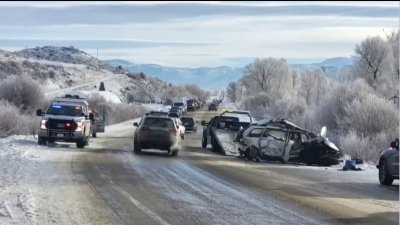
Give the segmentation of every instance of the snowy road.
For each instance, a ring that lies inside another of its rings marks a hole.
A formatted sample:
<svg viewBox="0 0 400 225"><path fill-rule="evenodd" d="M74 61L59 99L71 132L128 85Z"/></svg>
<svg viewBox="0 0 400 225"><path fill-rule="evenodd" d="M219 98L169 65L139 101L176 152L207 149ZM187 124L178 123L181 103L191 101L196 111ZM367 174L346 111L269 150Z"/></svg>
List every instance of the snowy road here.
<svg viewBox="0 0 400 225"><path fill-rule="evenodd" d="M107 133L98 135L98 139L91 139L91 144L83 150L76 149L74 144L56 144L46 147L36 145L36 141L31 137L14 137L0 140L0 224L172 224L398 224L398 207L399 201L398 180L390 187L378 185L377 170L371 169L365 171L343 172L334 167L329 168L247 162L235 157L222 156L200 148L200 135L187 134L184 143L184 148L176 158L167 156L163 153L153 151L140 155L132 154L132 137L134 129L131 121L107 128Z"/></svg>

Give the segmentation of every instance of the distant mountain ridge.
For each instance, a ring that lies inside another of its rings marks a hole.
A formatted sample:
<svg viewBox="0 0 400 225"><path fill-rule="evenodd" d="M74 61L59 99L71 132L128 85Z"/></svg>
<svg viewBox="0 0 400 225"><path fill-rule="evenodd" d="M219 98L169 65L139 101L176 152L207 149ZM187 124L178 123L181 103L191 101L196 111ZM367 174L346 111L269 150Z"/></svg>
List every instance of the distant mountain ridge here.
<svg viewBox="0 0 400 225"><path fill-rule="evenodd" d="M192 84L194 83L198 85L202 88L209 89L223 89L230 83L228 82L237 81L243 74L243 68L235 68L227 66L213 67L186 68L180 67L172 67L164 66L153 64L136 64L125 60L106 60L110 65L116 67L120 66L124 69L137 73L142 72L147 75L154 76L164 81L176 84Z"/></svg>
<svg viewBox="0 0 400 225"><path fill-rule="evenodd" d="M205 67L193 68L177 67L163 66L155 64L137 64L121 59L114 59L112 60L106 60L108 64L114 67L120 66L129 71L138 73L142 72L148 75L156 77L167 82L179 84L190 84L194 83L205 89L225 89L230 82L236 81L242 77L245 68L236 68L227 66L213 67ZM288 64L293 69L318 68L323 70L329 78L335 79L336 71L340 68L352 65L353 61L349 58L343 57L337 57L333 58L329 58L319 63L303 64Z"/></svg>

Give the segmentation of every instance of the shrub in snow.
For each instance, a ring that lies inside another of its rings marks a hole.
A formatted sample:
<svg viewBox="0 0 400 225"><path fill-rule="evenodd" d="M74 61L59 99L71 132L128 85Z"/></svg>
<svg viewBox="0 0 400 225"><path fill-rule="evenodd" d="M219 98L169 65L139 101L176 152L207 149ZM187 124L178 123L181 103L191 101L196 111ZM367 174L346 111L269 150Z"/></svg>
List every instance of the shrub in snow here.
<svg viewBox="0 0 400 225"><path fill-rule="evenodd" d="M0 137L6 137L10 135L21 134L32 134L32 132L38 133L36 132L39 127L40 118L30 115L23 114L21 115L18 108L10 103L4 100L0 100Z"/></svg>
<svg viewBox="0 0 400 225"><path fill-rule="evenodd" d="M340 138L340 147L344 154L348 154L352 157L362 159L365 161L370 161L375 163L378 159L381 151L389 147L390 142L394 140L395 135L384 133L380 133L373 136L367 137L361 137L357 135L355 131L351 131L346 135L345 135Z"/></svg>
<svg viewBox="0 0 400 225"><path fill-rule="evenodd" d="M347 114L345 118L346 126L356 131L359 136L362 134L366 136L372 136L379 133L384 132L389 132L398 133L399 119L398 117L399 115L393 104L385 99L380 98L375 95L369 94L363 99L357 99L345 106L345 109Z"/></svg>
<svg viewBox="0 0 400 225"><path fill-rule="evenodd" d="M119 104L109 104L109 110L107 113L106 120L108 125L122 122L128 120L136 118L144 115L145 111L144 107L138 106L134 106L121 103Z"/></svg>
<svg viewBox="0 0 400 225"><path fill-rule="evenodd" d="M44 95L41 87L37 82L32 79L28 77L23 78L19 76L11 76L3 80L0 84L0 98L5 100L20 108L22 112L33 112L36 108L40 107L44 99Z"/></svg>

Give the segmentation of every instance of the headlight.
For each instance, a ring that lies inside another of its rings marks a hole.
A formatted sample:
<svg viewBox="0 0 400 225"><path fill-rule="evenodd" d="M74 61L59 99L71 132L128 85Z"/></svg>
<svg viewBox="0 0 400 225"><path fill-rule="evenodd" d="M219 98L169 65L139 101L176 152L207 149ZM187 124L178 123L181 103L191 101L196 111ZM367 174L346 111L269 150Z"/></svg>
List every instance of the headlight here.
<svg viewBox="0 0 400 225"><path fill-rule="evenodd" d="M48 121L46 119L42 119L41 121L41 125L40 128L43 129L47 129L48 127Z"/></svg>
<svg viewBox="0 0 400 225"><path fill-rule="evenodd" d="M83 131L83 122L75 122L75 131Z"/></svg>

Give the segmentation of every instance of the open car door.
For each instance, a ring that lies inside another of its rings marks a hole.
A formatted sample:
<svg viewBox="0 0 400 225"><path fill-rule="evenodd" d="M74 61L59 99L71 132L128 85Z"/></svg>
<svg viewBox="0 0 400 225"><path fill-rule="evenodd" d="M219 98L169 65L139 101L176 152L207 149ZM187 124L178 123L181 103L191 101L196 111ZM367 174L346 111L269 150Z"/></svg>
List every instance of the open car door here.
<svg viewBox="0 0 400 225"><path fill-rule="evenodd" d="M96 133L104 133L105 131L105 114L101 114L103 115L96 115L95 118L95 127Z"/></svg>

